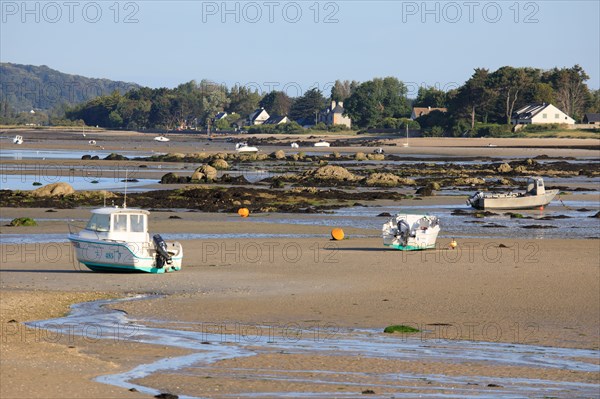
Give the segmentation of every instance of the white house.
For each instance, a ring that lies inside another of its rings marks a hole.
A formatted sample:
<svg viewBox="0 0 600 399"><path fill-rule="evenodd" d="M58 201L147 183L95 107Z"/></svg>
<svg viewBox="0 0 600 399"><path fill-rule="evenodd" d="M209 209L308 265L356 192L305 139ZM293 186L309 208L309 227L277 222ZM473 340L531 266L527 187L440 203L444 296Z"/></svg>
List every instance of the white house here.
<svg viewBox="0 0 600 399"><path fill-rule="evenodd" d="M544 104L529 104L514 112L511 119L511 123L516 125L521 124L548 124L552 123L561 124L567 124L571 125L575 124L575 120L551 104L542 103Z"/></svg>
<svg viewBox="0 0 600 399"><path fill-rule="evenodd" d="M261 125L265 123L269 118L270 117L266 110L263 108L261 108L256 110L248 116L247 126L248 125Z"/></svg>

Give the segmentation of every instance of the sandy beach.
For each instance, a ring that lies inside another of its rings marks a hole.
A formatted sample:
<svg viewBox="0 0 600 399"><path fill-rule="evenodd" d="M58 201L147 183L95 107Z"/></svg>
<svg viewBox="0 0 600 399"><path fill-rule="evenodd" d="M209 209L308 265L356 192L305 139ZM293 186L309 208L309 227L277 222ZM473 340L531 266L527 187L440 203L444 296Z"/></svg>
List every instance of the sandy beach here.
<svg viewBox="0 0 600 399"><path fill-rule="evenodd" d="M153 395L94 381L95 376L114 375L162 359L182 357L199 351L187 348L122 340L88 339L80 336L52 335L24 322L63 317L74 303L147 294L147 299L110 304L143 325L184 326L194 332L222 325L232 337L245 328L291 325L308 335L320 327L332 343L367 332L382 340L384 327L395 324L411 325L421 331L406 338L435 346L442 341L479 342L600 351L600 239L515 239L508 230L496 238L465 237L458 240L457 250L449 249L449 237L439 238L436 249L420 252L401 252L383 248L379 229L344 227L347 240L330 241L331 226L312 224L287 224L285 214L263 215L272 222L222 213L177 213L182 220L169 219L173 212L154 212L149 220L153 231L169 233L218 234L236 233L249 238L182 239L186 254L182 271L163 275L93 273L76 262L68 242L2 242L0 249L1 398L89 397L118 398L149 397ZM245 393L320 392L323 397L359 395L373 385L377 395L392 395L399 392L446 395L456 387L488 390L515 377L592 386L600 384L600 372L594 371L487 363L472 358L454 362L437 359L360 358L341 352L338 357L307 349L305 353L283 353L290 349L269 350L264 343L255 345L256 355L223 359L207 365L157 373L135 379L135 383L162 392L199 397L237 396ZM533 156L544 154L579 157L597 157L599 151L579 148L598 146L598 140L522 140L506 139L443 141L416 139L413 148L390 147L390 153L408 151L438 155ZM66 235L66 220L82 221L88 218L89 209L61 209L49 214L46 208L0 208L3 220L26 215L40 220L38 227L0 227L1 235ZM145 144L146 134L131 140L118 133L104 134L107 149L149 151L155 143ZM414 382L419 390L403 387L410 375L443 375L466 380L439 382L444 389L430 392L426 381ZM405 200L402 205L464 205L463 197L432 197L421 201ZM60 143L35 142L35 148L85 150L85 144L65 139ZM565 196L566 200L599 202L597 193ZM170 146L168 152L198 152L184 141ZM383 374L403 375L392 382L383 380ZM592 357L581 358L584 364L599 364ZM490 141L499 148L481 148ZM542 386L535 394L546 394ZM269 238L252 238L263 233Z"/></svg>

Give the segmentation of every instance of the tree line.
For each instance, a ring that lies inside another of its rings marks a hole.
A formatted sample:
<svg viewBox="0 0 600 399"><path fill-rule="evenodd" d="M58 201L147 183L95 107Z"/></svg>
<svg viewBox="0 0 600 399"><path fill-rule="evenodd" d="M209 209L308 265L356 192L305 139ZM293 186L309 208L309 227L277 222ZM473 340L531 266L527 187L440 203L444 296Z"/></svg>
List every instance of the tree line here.
<svg viewBox="0 0 600 399"><path fill-rule="evenodd" d="M420 87L416 99L408 99L408 87L396 77L375 78L365 82L337 80L328 94L315 88L308 90L301 96L294 98L281 91L272 91L263 95L256 90L237 85L230 88L204 80L187 82L174 88L135 88L123 94L117 91L109 95L100 96L75 106L64 109L64 118L94 126L129 129L175 129L182 126L203 129L212 122L217 112L228 112L228 118L217 121L215 127L225 130L234 125L243 126L246 117L261 106L271 115L288 115L293 121L316 121L315 116L326 108L331 100L344 102L345 113L350 116L355 129L383 128L388 129L419 128L425 133L431 135L451 134L456 136L468 134L473 135L482 127L499 126L505 130L509 125L513 112L528 103L551 103L579 122L586 112L600 113L600 90L590 90L585 82L590 78L578 64L570 68L556 68L549 70L525 67L521 68L506 66L493 71L478 67L469 79L460 87L446 92L434 87ZM412 107L446 108L447 112L432 112L417 119L417 123L409 120Z"/></svg>

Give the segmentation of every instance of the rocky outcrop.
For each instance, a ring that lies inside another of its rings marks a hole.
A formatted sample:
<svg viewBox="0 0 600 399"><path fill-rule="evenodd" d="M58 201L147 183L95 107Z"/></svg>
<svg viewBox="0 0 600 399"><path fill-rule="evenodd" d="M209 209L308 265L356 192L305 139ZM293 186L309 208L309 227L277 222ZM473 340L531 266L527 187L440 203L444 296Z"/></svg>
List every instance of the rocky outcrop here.
<svg viewBox="0 0 600 399"><path fill-rule="evenodd" d="M403 178L393 174L389 173L372 173L365 181L367 185L372 186L382 186L393 187L403 185L414 185L416 184L415 180L408 178Z"/></svg>
<svg viewBox="0 0 600 399"><path fill-rule="evenodd" d="M217 179L217 169L209 165L202 165L193 172L191 179L194 180L202 180L213 181Z"/></svg>
<svg viewBox="0 0 600 399"><path fill-rule="evenodd" d="M215 159L210 165L214 168L218 170L227 170L229 167L229 165L226 160L219 158L220 159Z"/></svg>
<svg viewBox="0 0 600 399"><path fill-rule="evenodd" d="M512 167L507 163L502 163L497 169L498 172L501 173L509 173L512 171Z"/></svg>
<svg viewBox="0 0 600 399"><path fill-rule="evenodd" d="M279 150L274 152L270 155L270 157L279 160L282 160L286 158L285 152L283 150Z"/></svg>
<svg viewBox="0 0 600 399"><path fill-rule="evenodd" d="M302 176L306 179L311 179L323 181L348 182L355 181L359 179L357 176L350 172L346 169L340 166L327 165L316 169L305 172Z"/></svg>
<svg viewBox="0 0 600 399"><path fill-rule="evenodd" d="M54 183L44 186L32 191L32 196L42 197L61 196L73 194L76 192L69 184L62 182L57 182L59 183Z"/></svg>

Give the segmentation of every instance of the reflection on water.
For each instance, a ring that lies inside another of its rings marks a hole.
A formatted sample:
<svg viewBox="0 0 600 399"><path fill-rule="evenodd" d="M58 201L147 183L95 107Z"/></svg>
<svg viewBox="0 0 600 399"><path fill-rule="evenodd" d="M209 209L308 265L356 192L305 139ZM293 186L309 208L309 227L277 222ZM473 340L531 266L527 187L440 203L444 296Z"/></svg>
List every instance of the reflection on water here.
<svg viewBox="0 0 600 399"><path fill-rule="evenodd" d="M125 177L117 178L99 178L91 176L58 175L14 175L0 174L0 182L2 189L13 190L33 190L39 187L33 185L34 182L41 183L42 186L49 184L61 182L67 183L72 186L74 190L106 190L118 192L125 192L125 183L122 181ZM158 180L152 179L136 179L136 182L127 182L127 192L139 192L151 190L145 186L158 183Z"/></svg>
<svg viewBox="0 0 600 399"><path fill-rule="evenodd" d="M189 350L189 354L159 359L150 363L142 364L126 372L95 378L100 382L153 395L159 394L159 390L141 385L140 379L157 374L168 373L174 377L183 376L176 393L181 398L193 398L198 384L185 385L189 377L196 381L203 376L220 377L242 383L249 380L277 381L283 392L253 392L242 396L257 397L319 397L340 396L334 389L342 385L350 392L343 397L361 397L361 390L367 387L374 390L372 397L499 398L544 397L566 397L575 398L596 397L598 390L597 384L565 380L561 381L534 379L523 377L504 377L471 375L418 372L378 373L374 372L346 371L342 368L328 369L325 362L312 365L308 370L297 363L284 370L273 368L245 368L214 365L221 360L267 355L305 355L352 359L360 358L407 361L421 361L471 365L520 367L519 375L527 375L527 368L549 372L553 370L599 373L600 365L592 363L600 356L600 351L546 347L517 343L513 344L451 340L438 336L428 339L410 336L384 334L376 331L345 331L332 324L304 327L295 323L291 325L250 326L196 322L183 322L136 319L123 312L105 307L125 300L92 302L74 305L69 316L51 320L25 323L32 329L53 331L52 336L71 337L82 336L88 341L102 339L149 344ZM213 392L210 397L230 397L241 395ZM332 386L332 392L323 391L323 387ZM144 299L139 297L126 300Z"/></svg>
<svg viewBox="0 0 600 399"><path fill-rule="evenodd" d="M102 159L114 152L118 153L129 158L138 157L149 157L155 155L163 155L163 153L158 153L143 151L110 151L100 150L95 147L91 146L89 150L47 150L25 149L3 149L0 153L0 159L24 160L29 159L37 159L41 160L52 159L80 159L85 155L97 156Z"/></svg>
<svg viewBox="0 0 600 399"><path fill-rule="evenodd" d="M439 217L442 229L439 237L452 238L476 237L481 238L500 238L498 237L536 239L565 238L569 239L580 238L600 238L600 220L591 217L599 210L600 204L586 201L564 201L565 206L554 204L547 207L542 211L538 210L520 210L515 212L532 219L518 218L512 218L507 215L508 211L497 211L495 215L477 218L472 215L451 215L456 208L470 213L475 212L467 206L451 205L400 206L386 207L354 207L335 210L330 214L320 215L286 217L275 219L261 217L257 214L253 221L265 223L311 225L338 227L348 227L381 230L383 223L387 221L387 217L377 217L382 213L388 213L392 215L403 213L431 214ZM583 208L590 209L584 212L576 211ZM552 217L567 217L551 220ZM532 225L539 226L535 228L527 228Z"/></svg>

